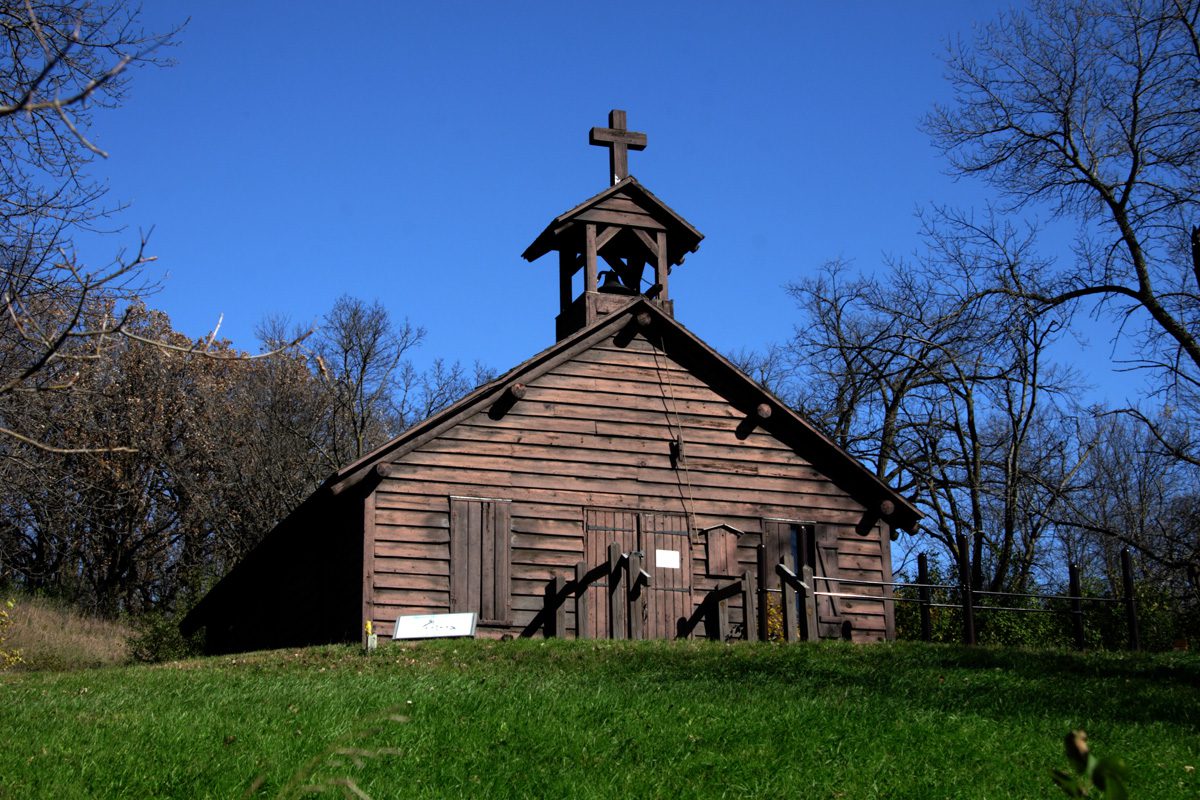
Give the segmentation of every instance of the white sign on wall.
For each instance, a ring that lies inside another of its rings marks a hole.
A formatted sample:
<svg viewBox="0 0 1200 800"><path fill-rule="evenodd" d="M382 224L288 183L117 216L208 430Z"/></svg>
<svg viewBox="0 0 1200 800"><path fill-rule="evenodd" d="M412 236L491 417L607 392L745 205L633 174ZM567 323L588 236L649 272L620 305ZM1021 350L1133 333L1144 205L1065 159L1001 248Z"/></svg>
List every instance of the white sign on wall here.
<svg viewBox="0 0 1200 800"><path fill-rule="evenodd" d="M393 640L412 639L458 637L474 637L476 625L476 615L473 611L460 613L400 616L396 619Z"/></svg>
<svg viewBox="0 0 1200 800"><path fill-rule="evenodd" d="M655 549L655 563L657 568L664 569L680 569L681 562L679 550L669 550Z"/></svg>

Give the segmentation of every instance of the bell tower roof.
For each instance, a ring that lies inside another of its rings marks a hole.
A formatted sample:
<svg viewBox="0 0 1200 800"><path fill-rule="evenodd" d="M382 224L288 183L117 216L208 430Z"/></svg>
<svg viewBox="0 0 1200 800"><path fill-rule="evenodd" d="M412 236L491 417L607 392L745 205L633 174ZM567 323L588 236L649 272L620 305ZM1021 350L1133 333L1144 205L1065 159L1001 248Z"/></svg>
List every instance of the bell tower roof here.
<svg viewBox="0 0 1200 800"><path fill-rule="evenodd" d="M549 252L571 245L588 222L599 224L606 243L616 232L614 228L627 228L648 239L653 238L659 230L668 233L667 261L670 268L682 264L688 253L695 252L704 236L682 217L664 203L634 178L630 176L554 218L521 255L531 263Z"/></svg>
<svg viewBox="0 0 1200 800"><path fill-rule="evenodd" d="M615 110L609 114L610 128L592 128L589 138L591 143L610 146L610 172L614 185L554 218L522 254L531 263L552 251L559 252L560 312L556 322L557 336L560 340L623 305L632 296L642 295L673 317L673 303L668 296L668 280L672 267L682 264L687 254L696 251L704 236L627 172L627 149L645 149L646 134L624 130L626 112ZM584 272L583 293L576 297L571 281L579 270ZM598 263L602 260L608 267L601 286ZM653 280L643 277L647 266L653 267Z"/></svg>

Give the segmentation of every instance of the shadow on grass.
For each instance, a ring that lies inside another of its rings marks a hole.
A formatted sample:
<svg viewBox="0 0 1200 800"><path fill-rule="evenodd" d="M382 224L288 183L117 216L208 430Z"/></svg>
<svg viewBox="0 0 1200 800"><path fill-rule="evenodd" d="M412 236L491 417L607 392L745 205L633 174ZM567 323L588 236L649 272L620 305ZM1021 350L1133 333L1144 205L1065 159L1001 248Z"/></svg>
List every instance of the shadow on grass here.
<svg viewBox="0 0 1200 800"><path fill-rule="evenodd" d="M529 647L495 655L518 663L545 660L547 668L567 668L582 657L614 679L713 684L726 681L782 683L816 696L854 690L895 699L906 706L946 712L967 712L998 720L1031 716L1077 719L1099 717L1135 723L1167 723L1200 730L1200 657L1185 654L1076 653L909 643L873 646L827 643L814 645L675 643L563 643L544 655Z"/></svg>

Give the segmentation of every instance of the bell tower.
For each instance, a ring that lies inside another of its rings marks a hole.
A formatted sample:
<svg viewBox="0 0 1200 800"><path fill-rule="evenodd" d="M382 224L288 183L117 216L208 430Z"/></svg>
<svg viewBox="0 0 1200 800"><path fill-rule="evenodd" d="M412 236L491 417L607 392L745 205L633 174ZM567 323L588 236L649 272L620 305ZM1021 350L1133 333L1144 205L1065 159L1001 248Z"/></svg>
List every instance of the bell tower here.
<svg viewBox="0 0 1200 800"><path fill-rule="evenodd" d="M609 113L609 128L592 127L588 142L609 148L610 187L555 218L522 254L531 263L553 250L559 253L560 312L556 320L556 336L560 340L626 305L633 297L644 296L673 317L673 302L669 299L668 282L673 268L683 263L687 253L696 251L703 236L628 173L628 150L644 150L648 142L645 133L626 130L626 113L618 109ZM583 270L582 292L576 297L573 277Z"/></svg>

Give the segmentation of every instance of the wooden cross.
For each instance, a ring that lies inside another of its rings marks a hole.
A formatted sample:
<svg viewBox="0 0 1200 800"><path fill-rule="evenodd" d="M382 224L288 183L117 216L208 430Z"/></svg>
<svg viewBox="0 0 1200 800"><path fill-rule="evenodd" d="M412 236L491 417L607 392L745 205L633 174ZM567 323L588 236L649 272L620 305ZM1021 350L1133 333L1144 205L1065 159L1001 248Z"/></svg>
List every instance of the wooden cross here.
<svg viewBox="0 0 1200 800"><path fill-rule="evenodd" d="M592 127L588 141L592 145L609 147L610 174L613 185L629 176L628 166L627 149L644 150L647 144L647 137L645 133L626 130L626 111L613 109L609 113L609 128Z"/></svg>

